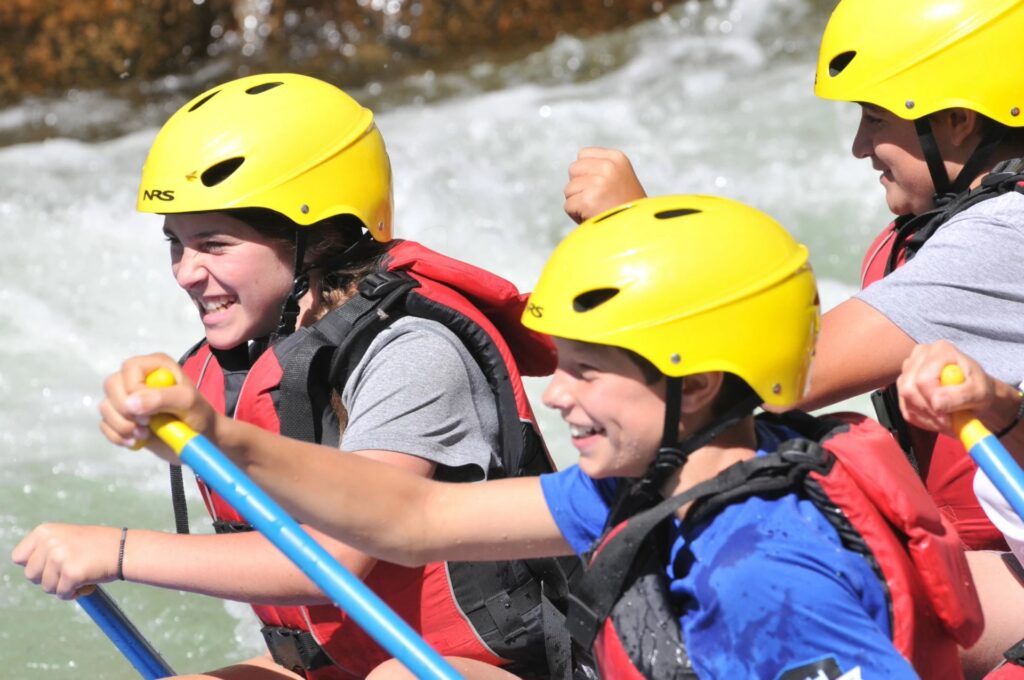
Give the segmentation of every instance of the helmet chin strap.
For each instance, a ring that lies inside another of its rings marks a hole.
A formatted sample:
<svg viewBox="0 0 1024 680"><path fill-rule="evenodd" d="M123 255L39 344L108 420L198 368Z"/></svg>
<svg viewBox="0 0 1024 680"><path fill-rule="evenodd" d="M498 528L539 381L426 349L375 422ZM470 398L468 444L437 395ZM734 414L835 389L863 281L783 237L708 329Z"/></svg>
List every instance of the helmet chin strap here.
<svg viewBox="0 0 1024 680"><path fill-rule="evenodd" d="M307 240L307 234L305 229L295 229L295 254L293 270L293 285L291 291L285 300L278 326L272 337L272 342L289 335L294 332L299 312L299 300L309 291L309 272L303 267Z"/></svg>
<svg viewBox="0 0 1024 680"><path fill-rule="evenodd" d="M270 340L270 344L295 332L299 311L299 300L310 290L310 272L319 269L328 273L338 268L367 257L375 241L368 232L364 232L338 255L328 260L307 265L304 260L308 237L306 229L295 229L295 254L293 287L284 303L279 323Z"/></svg>
<svg viewBox="0 0 1024 680"><path fill-rule="evenodd" d="M670 477L685 464L690 454L708 444L749 415L762 401L753 391L729 407L725 412L691 435L680 438L679 431L684 377L669 377L666 388L665 413L661 443L654 459L643 476L635 482L629 492L622 495L612 513L612 523L618 523L657 501L660 497L661 490Z"/></svg>
<svg viewBox="0 0 1024 680"><path fill-rule="evenodd" d="M928 116L914 120L915 126L924 157L932 179L935 192L933 198L936 207L941 207L947 204L956 196L966 191L978 176L996 148L1004 139L1008 130L1006 126L993 122L986 129L978 146L972 153L955 179L951 181L942 158Z"/></svg>

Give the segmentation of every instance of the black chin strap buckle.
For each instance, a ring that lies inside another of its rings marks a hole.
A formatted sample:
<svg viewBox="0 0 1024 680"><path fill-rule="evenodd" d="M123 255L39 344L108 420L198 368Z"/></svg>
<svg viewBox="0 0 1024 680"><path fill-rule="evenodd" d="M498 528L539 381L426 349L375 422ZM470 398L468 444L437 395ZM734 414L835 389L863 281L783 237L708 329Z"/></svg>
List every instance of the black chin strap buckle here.
<svg viewBox="0 0 1024 680"><path fill-rule="evenodd" d="M308 274L303 273L295 277L292 289L285 301L278 327L275 332L275 337L283 337L289 335L294 332L299 314L299 300L310 290L310 283Z"/></svg>

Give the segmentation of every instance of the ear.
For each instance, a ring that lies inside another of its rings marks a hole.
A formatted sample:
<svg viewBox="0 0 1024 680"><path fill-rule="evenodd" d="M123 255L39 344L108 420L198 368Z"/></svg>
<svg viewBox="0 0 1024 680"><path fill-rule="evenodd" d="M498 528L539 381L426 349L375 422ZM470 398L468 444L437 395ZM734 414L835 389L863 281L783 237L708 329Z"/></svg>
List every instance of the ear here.
<svg viewBox="0 0 1024 680"><path fill-rule="evenodd" d="M724 376L723 372L717 371L687 375L683 382L683 397L681 410L683 414L692 414L709 408L720 392Z"/></svg>
<svg viewBox="0 0 1024 680"><path fill-rule="evenodd" d="M941 112L943 124L947 126L950 143L958 147L972 139L972 136L981 134L981 122L976 112L967 108L955 107Z"/></svg>

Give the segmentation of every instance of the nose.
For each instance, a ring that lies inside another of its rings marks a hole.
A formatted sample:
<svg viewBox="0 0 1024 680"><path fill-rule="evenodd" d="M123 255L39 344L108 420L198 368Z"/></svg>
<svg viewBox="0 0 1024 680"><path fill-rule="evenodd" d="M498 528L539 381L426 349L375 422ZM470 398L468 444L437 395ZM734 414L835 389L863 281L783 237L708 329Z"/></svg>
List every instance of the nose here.
<svg viewBox="0 0 1024 680"><path fill-rule="evenodd" d="M873 151L873 146L868 133L864 118L862 116L852 143L851 150L852 154L855 158L862 159L870 157Z"/></svg>
<svg viewBox="0 0 1024 680"><path fill-rule="evenodd" d="M549 408L558 410L564 414L571 408L574 402L572 395L572 389L573 379L567 372L560 368L556 368L549 382L542 395L542 402Z"/></svg>
<svg viewBox="0 0 1024 680"><path fill-rule="evenodd" d="M172 271L178 286L187 291L196 285L204 279L207 273L202 261L201 255L198 251L188 248L183 248L180 253L172 255Z"/></svg>

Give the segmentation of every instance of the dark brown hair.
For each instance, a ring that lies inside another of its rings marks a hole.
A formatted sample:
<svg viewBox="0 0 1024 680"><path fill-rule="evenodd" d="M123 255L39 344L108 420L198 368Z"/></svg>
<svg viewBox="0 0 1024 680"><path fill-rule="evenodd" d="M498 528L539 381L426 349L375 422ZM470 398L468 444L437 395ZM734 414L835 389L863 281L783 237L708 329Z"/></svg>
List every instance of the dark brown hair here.
<svg viewBox="0 0 1024 680"><path fill-rule="evenodd" d="M744 379L730 372L724 372L722 385L711 407L713 416L717 417L723 415L730 408L741 401L746 399L755 392ZM646 384L653 385L665 377L652 362L635 352L624 348L618 348L641 370Z"/></svg>
<svg viewBox="0 0 1024 680"><path fill-rule="evenodd" d="M377 242L363 236L363 226L360 220L352 215L338 215L307 226L300 226L281 214L268 209L258 208L243 208L222 211L247 224L294 256L295 248L295 234L298 229L308 230L304 258L308 269L320 269L319 303L323 313L339 306L355 292L355 288L364 277L375 269L390 245ZM341 257L353 244L361 240L351 259Z"/></svg>

